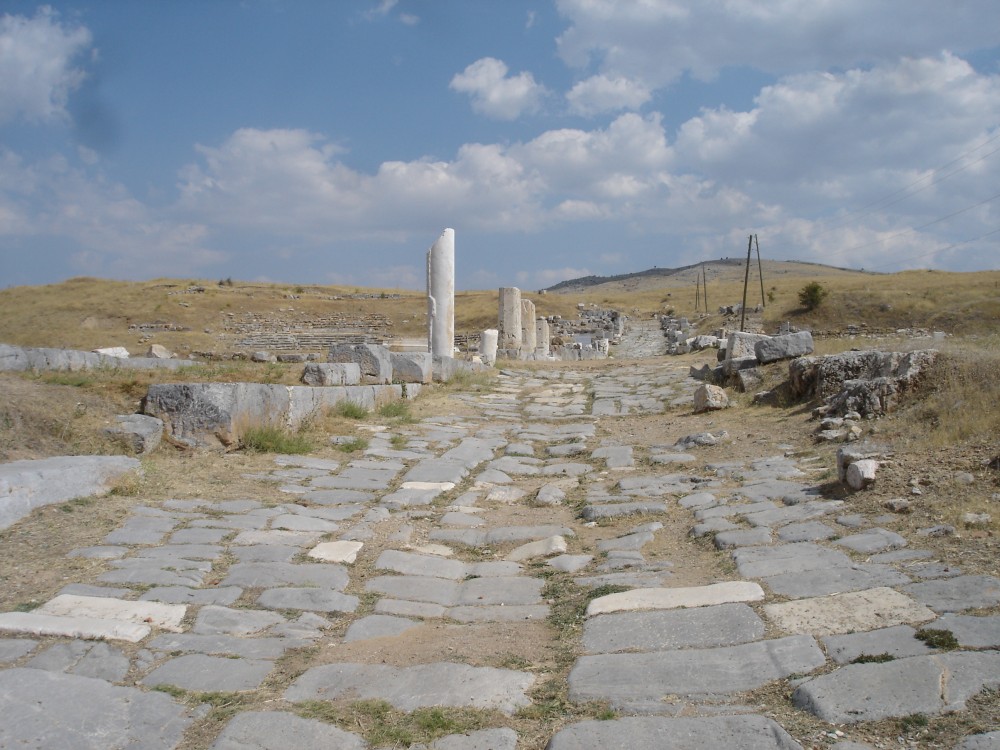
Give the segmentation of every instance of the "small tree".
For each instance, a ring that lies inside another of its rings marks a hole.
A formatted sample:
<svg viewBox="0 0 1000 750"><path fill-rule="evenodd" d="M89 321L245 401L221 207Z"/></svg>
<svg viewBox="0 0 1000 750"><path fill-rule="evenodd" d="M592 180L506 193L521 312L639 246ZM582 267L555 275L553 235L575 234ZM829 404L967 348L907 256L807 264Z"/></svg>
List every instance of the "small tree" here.
<svg viewBox="0 0 1000 750"><path fill-rule="evenodd" d="M816 281L811 281L799 291L798 296L801 305L807 310L811 311L818 307L827 296L829 291Z"/></svg>

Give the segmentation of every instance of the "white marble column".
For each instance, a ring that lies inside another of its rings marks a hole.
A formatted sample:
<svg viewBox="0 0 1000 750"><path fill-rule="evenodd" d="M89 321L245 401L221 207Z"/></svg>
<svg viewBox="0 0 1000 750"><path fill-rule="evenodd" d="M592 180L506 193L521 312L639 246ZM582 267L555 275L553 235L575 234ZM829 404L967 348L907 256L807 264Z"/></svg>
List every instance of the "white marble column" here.
<svg viewBox="0 0 1000 750"><path fill-rule="evenodd" d="M498 340L498 329L486 329L480 333L480 341L479 354L484 363L489 366L494 366L497 358Z"/></svg>
<svg viewBox="0 0 1000 750"><path fill-rule="evenodd" d="M550 326L546 319L539 317L536 322L536 353L547 358L550 354Z"/></svg>
<svg viewBox="0 0 1000 750"><path fill-rule="evenodd" d="M454 301L455 279L454 230L447 227L428 251L427 256L428 330L428 348L432 355L452 357L454 353Z"/></svg>
<svg viewBox="0 0 1000 750"><path fill-rule="evenodd" d="M499 324L498 328L499 338L498 349L513 351L520 351L522 331L521 318L521 293L519 288L513 287L499 288Z"/></svg>
<svg viewBox="0 0 1000 750"><path fill-rule="evenodd" d="M531 300L521 299L521 338L522 350L527 354L534 354L536 347L535 306Z"/></svg>

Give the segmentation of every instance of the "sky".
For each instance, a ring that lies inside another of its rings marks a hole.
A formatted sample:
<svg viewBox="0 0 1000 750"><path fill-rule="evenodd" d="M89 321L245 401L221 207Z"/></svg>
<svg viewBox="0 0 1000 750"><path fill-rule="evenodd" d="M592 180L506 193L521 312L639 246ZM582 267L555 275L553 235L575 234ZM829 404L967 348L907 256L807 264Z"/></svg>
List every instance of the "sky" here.
<svg viewBox="0 0 1000 750"><path fill-rule="evenodd" d="M928 268L968 271L1000 268L1000 3L995 0L251 0L0 0L0 286L48 284L79 276L140 280L164 277L423 289L426 283L426 251L446 227L455 228L458 289L541 288L579 276L620 274L743 255L753 234L765 259L811 261L876 271Z"/></svg>

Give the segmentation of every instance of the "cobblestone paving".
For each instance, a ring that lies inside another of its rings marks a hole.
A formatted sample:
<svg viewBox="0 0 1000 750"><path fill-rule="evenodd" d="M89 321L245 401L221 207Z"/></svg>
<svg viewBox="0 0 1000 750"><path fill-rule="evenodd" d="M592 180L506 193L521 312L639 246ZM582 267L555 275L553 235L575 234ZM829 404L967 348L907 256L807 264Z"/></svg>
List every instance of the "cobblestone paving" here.
<svg viewBox="0 0 1000 750"><path fill-rule="evenodd" d="M558 574L587 589L615 585L591 600L565 687L571 703L609 705L613 719L575 721L552 733L550 748L800 748L800 744L771 717L741 703L740 694L776 681L789 681L793 705L832 725L958 711L982 689L1000 684L1000 617L963 612L1000 604L1000 580L931 565L913 566L924 554L873 521L848 516L839 501L824 499L792 452L706 466L687 448L600 438L601 420L667 412L689 404L694 381L663 358L616 369L503 370L495 391L457 396L476 416L444 416L375 432L363 457L343 460L282 456L257 479L281 487L288 502L176 500L138 505L100 544L71 553L105 562L95 582L68 582L60 594L31 612L0 612L0 747L171 748L185 746L211 710L189 697L269 693L268 703L239 702L204 745L216 748L365 748L361 733L311 717L302 707L377 699L404 713L436 706L483 710L487 716L515 717L532 706L543 678L526 659L503 666L475 666L456 658L401 664L341 659L337 654L375 642L388 652L438 623L442 638L457 638L455 628L504 627L514 643L530 641L553 613L545 582ZM668 514L686 514L693 536L708 535L733 563L729 580L702 586L677 586L673 562L655 552ZM438 738L431 748L520 748L518 732L500 725ZM945 653L913 638L920 626L954 632L960 648ZM647 324L622 345L621 353L652 352L657 332ZM284 683L275 682L278 667L290 654L320 654ZM1000 747L996 732L966 739L962 747ZM591 553L567 552L584 532L596 540ZM860 655L888 654L892 661L855 664Z"/></svg>

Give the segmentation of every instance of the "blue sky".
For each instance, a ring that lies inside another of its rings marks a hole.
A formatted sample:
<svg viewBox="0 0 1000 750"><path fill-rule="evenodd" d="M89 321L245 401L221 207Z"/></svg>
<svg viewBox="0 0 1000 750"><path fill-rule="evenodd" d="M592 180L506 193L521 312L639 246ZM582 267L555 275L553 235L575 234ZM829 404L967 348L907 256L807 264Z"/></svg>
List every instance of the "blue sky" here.
<svg viewBox="0 0 1000 750"><path fill-rule="evenodd" d="M424 288L426 250L445 226L455 228L458 288L541 287L581 275L607 275L742 255L749 233L757 233L763 256L885 271L927 267L955 270L1000 269L1000 4L993 0L416 0L60 0L46 4L0 1L0 285L49 283L84 275L134 280L165 276Z"/></svg>

